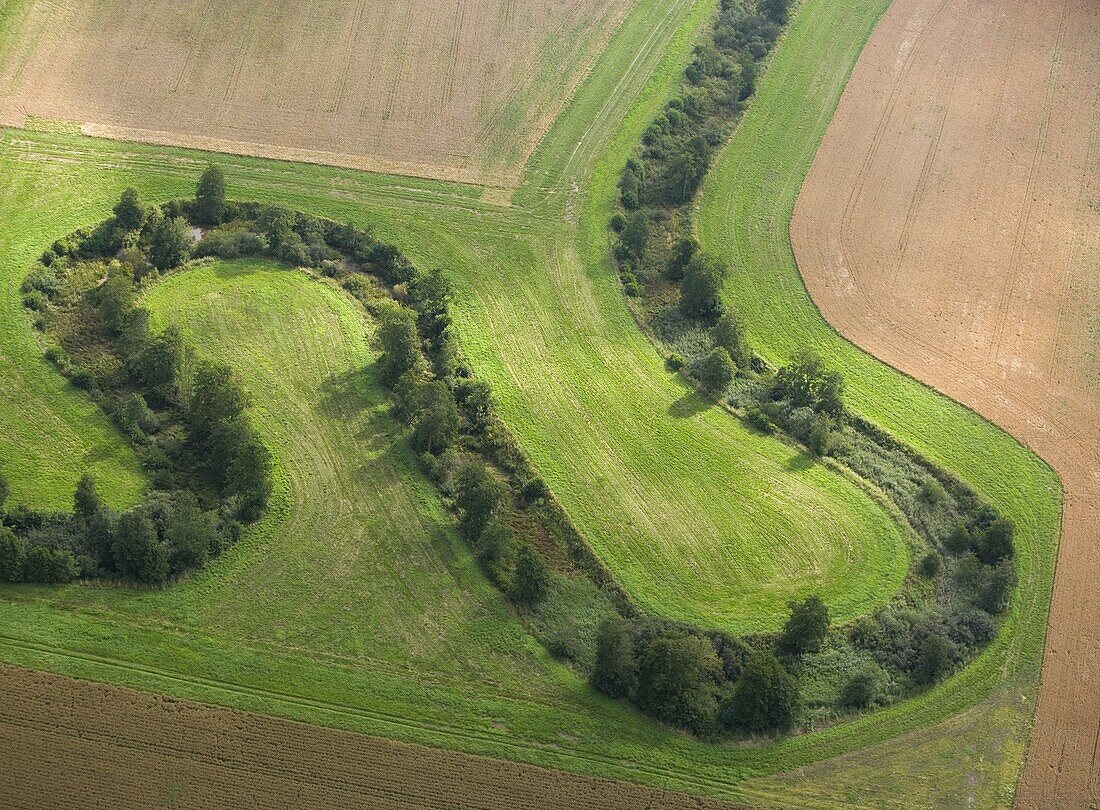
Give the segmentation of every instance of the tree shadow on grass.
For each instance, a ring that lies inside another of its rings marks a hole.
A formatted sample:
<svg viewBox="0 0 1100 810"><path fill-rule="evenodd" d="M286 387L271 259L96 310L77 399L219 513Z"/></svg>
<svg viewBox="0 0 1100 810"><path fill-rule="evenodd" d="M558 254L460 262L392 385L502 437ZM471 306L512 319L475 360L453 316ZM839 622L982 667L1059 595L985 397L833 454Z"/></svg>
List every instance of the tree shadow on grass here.
<svg viewBox="0 0 1100 810"><path fill-rule="evenodd" d="M384 415L384 409L378 408L382 401L377 390L371 384L365 369L353 369L328 377L320 386L321 397L316 410L323 418L345 422L350 430L359 427L355 434L357 440L364 442L366 451L376 452L392 439L395 422Z"/></svg>
<svg viewBox="0 0 1100 810"><path fill-rule="evenodd" d="M818 459L806 452L802 451L795 451L788 459L785 465L787 469L796 472L803 472L813 468L818 464Z"/></svg>
<svg viewBox="0 0 1100 810"><path fill-rule="evenodd" d="M714 404L695 391L689 391L669 406L668 413L675 418L690 418L699 414L711 407Z"/></svg>

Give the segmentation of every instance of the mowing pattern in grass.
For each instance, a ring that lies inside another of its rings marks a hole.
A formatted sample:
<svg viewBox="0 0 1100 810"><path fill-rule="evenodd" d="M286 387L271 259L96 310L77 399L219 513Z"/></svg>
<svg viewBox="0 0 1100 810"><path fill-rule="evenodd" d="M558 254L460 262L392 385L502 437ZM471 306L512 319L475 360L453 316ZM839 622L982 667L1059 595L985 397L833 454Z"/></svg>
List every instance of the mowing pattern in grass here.
<svg viewBox="0 0 1100 810"><path fill-rule="evenodd" d="M987 424L865 357L849 368L849 379L860 379L854 405L967 479L1018 522L1022 593L997 643L978 663L926 696L836 727L759 748L709 747L686 740L590 694L574 675L555 665L517 629L442 522L430 540L456 580L443 603L474 601L458 638L497 653L490 666L457 657L438 672L421 665L431 636L410 625L390 644L363 641L357 655L326 636L323 624L263 623L219 615L217 604L192 606L229 571L215 567L173 595L3 589L0 654L9 661L357 730L712 794L799 801L800 785L745 783L746 778L786 771L847 753L821 768L851 772L859 790L851 803L881 806L904 797L961 801L972 790L985 799L1010 782L1027 723L1026 699L1035 680L1057 520L1056 482L1039 462ZM683 396L635 331L608 260L607 229L618 171L684 65L692 34L715 4L651 3L627 19L604 59L539 148L511 209L479 204L479 189L250 160L226 160L235 196L278 203L375 226L380 236L400 244L419 265L446 267L460 289L456 320L477 372L495 381L504 416L555 486L580 476L569 505L578 523L618 506L610 468L569 467L577 451L568 439L584 429L606 446L593 460L620 457L612 442L627 441L622 464L645 463L630 455L638 433L675 420L664 412ZM883 4L853 0L806 0L743 126L773 152L727 159L712 179L702 237L719 242L729 221L728 201L748 209L782 191L778 203L763 209L747 246L768 252L749 287L764 294L750 312L757 347L775 361L810 334L824 355L849 351L821 324L798 282L786 246L786 215L846 75ZM123 187L134 183L151 200L188 195L207 157L186 151L136 147L69 136L8 131L0 144L4 194L0 196L0 275L10 293L37 253L58 235L102 219ZM637 409L635 431L606 429L611 419L597 412L613 395L596 370L615 364L628 384L613 396L652 403ZM32 333L17 317L19 300L3 298L0 308L20 335L2 349L36 364ZM571 356L554 353L575 337L590 346L584 383L564 379ZM745 189L737 184L748 157L766 159L759 172L788 179ZM596 393L544 411L538 396L548 389L582 392L585 383ZM759 132L789 104L788 113L808 116L802 130ZM404 466L392 478L422 495L425 513L437 509L425 484ZM518 383L515 352L546 365L525 375L543 380L528 393ZM324 581L316 587L345 593L353 611L370 584ZM729 430L708 413L683 422L685 433ZM273 530L218 562L219 567L276 536L278 509L270 517ZM884 756L910 780L877 779ZM224 629L208 632L191 614L201 607ZM31 453L25 463L65 463L65 454ZM251 611L255 596L233 594L237 610ZM999 462L977 470L975 459L984 452ZM292 598L308 605L314 594L305 589ZM700 464L691 480L712 472ZM520 306L536 301L535 317Z"/></svg>
<svg viewBox="0 0 1100 810"><path fill-rule="evenodd" d="M1059 483L1052 470L1007 435L965 409L878 362L836 335L808 299L790 248L788 227L796 196L861 47L887 3L876 0L804 2L745 119L705 186L697 223L701 244L733 264L726 297L746 316L755 348L775 365L784 362L798 346L809 346L846 375L849 406L966 480L1017 526L1016 546L1020 584L997 639L962 673L909 706L914 716L933 706L944 714L979 704L968 716L927 729L901 743L887 743L860 765L838 760L766 788L784 796L794 782L804 800L823 801L845 782L864 787L875 780L924 786L925 794L987 806L1009 800L1021 765L1041 656L1060 519ZM940 764L933 778L908 780L908 761L933 756ZM918 794L906 793L906 801L920 804ZM889 772L878 770L881 762L895 763Z"/></svg>

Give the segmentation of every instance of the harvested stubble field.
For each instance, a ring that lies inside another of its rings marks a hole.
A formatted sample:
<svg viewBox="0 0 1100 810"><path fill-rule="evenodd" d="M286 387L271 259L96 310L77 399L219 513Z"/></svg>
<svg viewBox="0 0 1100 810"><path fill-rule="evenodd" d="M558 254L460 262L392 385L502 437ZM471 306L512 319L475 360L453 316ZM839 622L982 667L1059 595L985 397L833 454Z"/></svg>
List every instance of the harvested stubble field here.
<svg viewBox="0 0 1100 810"><path fill-rule="evenodd" d="M111 808L207 808L237 806L263 810L267 808L453 808L461 810L508 808L578 808L690 810L734 809L734 805L627 784L332 730L241 711L212 708L204 705L0 664L0 750L20 752L18 757L5 757L5 775L0 780L0 805L10 810L88 807L93 797L109 795Z"/></svg>
<svg viewBox="0 0 1100 810"><path fill-rule="evenodd" d="M632 5L632 0L448 0L444 2L341 0L325 2L117 2L59 3L46 0L15 0L0 10L0 113L0 123L22 126L28 115L77 122L88 134L514 187L527 157Z"/></svg>
<svg viewBox="0 0 1100 810"><path fill-rule="evenodd" d="M858 352L825 327L805 296L785 240L790 208L852 65L885 4L882 0L805 0L742 127L708 185L701 213L701 237L730 254L741 271L731 292L749 317L754 341L773 363L808 342L849 373L854 406L972 483L1020 524L1022 586L997 643L966 671L919 698L833 727L758 747L701 745L597 696L528 637L477 569L385 415L381 393L362 375L359 388L300 407L284 401L258 415L286 477L265 527L190 581L161 593L111 589L5 587L0 592L0 655L9 662L338 728L709 795L765 802L873 806L1002 801L1014 782L1030 717L1021 702L1035 681L1058 504L1047 469L994 427ZM623 499L623 481L642 481L686 521L729 519L713 488L744 473L727 469L746 445L741 426L714 410L697 410L633 324L609 261L607 228L620 167L683 69L692 38L714 4L641 2L535 153L509 209L482 203L479 188L248 159L224 158L233 196L269 201L374 226L421 264L443 266L456 284L455 321L476 372L494 382L502 414L590 540L644 547L666 527L646 525L644 498ZM115 455L124 462L109 489L113 503L127 503L141 483L118 436L43 362L19 307L17 286L35 256L59 234L101 219L127 184L158 201L187 194L209 156L182 150L99 141L61 132L5 131L0 147L5 185L0 207L6 240L0 241L0 378L6 384L0 425L40 425L67 438L78 452L28 441L1 448L19 454L17 469L57 468L48 488L36 492L12 475L18 499L63 505L84 462ZM214 326L194 339L245 345L248 366L276 358L278 386L256 369L249 385L316 389L318 380L363 363L368 326L347 314L345 300L285 269L224 267L165 283L161 310ZM218 318L218 289L261 302L241 318L277 313L243 330ZM309 348L287 345L290 320L319 324ZM278 542L289 580L272 585L264 550ZM671 463L706 483L693 495L667 474ZM284 426L303 417L312 442L281 441ZM600 533L610 514L642 528L636 535ZM389 559L365 559L356 543L372 537ZM651 428L650 439L676 451L662 454L637 441L638 424ZM318 517L283 532L288 508ZM361 537L341 528L348 518L367 521ZM302 351L332 355L309 364L292 363ZM347 494L339 504L307 500L333 492Z"/></svg>
<svg viewBox="0 0 1100 810"><path fill-rule="evenodd" d="M1100 641L1094 629L1100 606L1095 577L1100 573L1100 399L1100 92L1100 5L1090 0L966 2L897 0L863 54L802 193L792 226L794 246L811 292L828 319L859 345L981 412L1037 451L1060 473L1065 490L1063 530L1035 724L1018 799L1022 807L1083 806L1100 801Z"/></svg>

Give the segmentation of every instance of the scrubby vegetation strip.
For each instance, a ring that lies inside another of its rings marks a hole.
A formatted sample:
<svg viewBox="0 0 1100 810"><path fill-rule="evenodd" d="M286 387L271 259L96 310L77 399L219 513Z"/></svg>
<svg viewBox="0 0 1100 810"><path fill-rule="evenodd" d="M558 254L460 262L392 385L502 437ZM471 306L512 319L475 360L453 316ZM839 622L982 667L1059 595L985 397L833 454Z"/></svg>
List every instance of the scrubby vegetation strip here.
<svg viewBox="0 0 1100 810"><path fill-rule="evenodd" d="M742 319L722 301L727 266L701 250L692 235L692 202L718 145L724 142L754 89L759 65L781 33L788 12L785 0L763 0L754 6L732 0L723 0L710 33L697 45L679 91L649 128L619 177L618 209L611 220L615 263L636 319L664 353L670 368L679 371L763 433L782 432L821 458L831 457L883 492L924 542L903 593L890 606L830 633L827 607L815 595L791 605L791 618L778 638L748 639L748 647L686 641L681 627L655 640L651 629L620 622L603 627L594 685L609 694L629 699L662 719L703 734L733 730L755 733L787 730L800 721L811 725L845 711L885 704L932 684L968 660L995 632L995 617L1006 609L1015 580L1011 524L978 499L971 489L843 406L844 379L808 350L797 354L788 365L773 371L751 350ZM677 677L676 695L657 699L648 668Z"/></svg>
<svg viewBox="0 0 1100 810"><path fill-rule="evenodd" d="M263 516L272 487L270 454L245 415L250 401L226 365L197 361L174 327L156 335L149 328L149 312L138 305L136 296L159 276L180 266L189 255L192 239L188 223L178 206L144 206L134 190L124 191L110 218L91 231L79 231L54 243L23 283L24 303L48 343L45 358L107 413L133 443L152 483L141 504L120 514L105 504L88 474L79 481L70 513L45 513L22 506L4 513L0 536L0 580L58 584L78 579L117 579L156 587L178 578L217 555L239 538L243 527ZM204 208L225 197L221 177L207 178L193 207L200 222L207 215Z"/></svg>

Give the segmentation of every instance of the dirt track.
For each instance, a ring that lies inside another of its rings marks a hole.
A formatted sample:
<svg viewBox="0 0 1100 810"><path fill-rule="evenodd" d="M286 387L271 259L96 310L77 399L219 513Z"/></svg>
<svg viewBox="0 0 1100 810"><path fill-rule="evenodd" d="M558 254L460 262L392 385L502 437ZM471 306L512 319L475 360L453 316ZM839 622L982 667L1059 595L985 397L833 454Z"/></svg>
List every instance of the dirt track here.
<svg viewBox="0 0 1100 810"><path fill-rule="evenodd" d="M6 808L149 807L196 808L229 807L514 808L577 807L718 810L732 805L622 783L391 741L200 704L0 664L0 752L21 751L18 758L5 757L0 773L0 806Z"/></svg>
<svg viewBox="0 0 1100 810"><path fill-rule="evenodd" d="M862 55L802 192L791 227L793 246L811 294L829 321L858 345L959 400L1006 428L1056 468L1065 486L1063 530L1035 727L1016 802L1022 807L1084 807L1100 800L1100 476L1100 102L1100 4L1094 0L896 0Z"/></svg>

